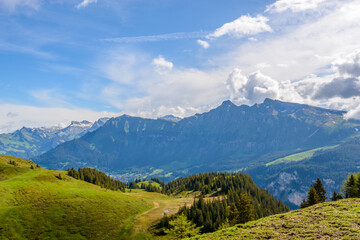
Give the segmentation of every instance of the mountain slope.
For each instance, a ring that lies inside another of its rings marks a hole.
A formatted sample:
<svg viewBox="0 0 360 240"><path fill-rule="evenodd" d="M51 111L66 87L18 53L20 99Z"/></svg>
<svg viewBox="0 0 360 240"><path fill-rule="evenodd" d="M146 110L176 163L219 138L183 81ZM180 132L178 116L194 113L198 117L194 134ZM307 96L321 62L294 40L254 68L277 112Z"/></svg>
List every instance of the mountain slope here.
<svg viewBox="0 0 360 240"><path fill-rule="evenodd" d="M128 237L135 216L153 207L153 202L118 192L106 190L91 184L71 178L63 172L50 171L36 166L29 161L22 159L0 155L0 239L119 239ZM9 164L11 160L16 163ZM32 164L35 168L31 169Z"/></svg>
<svg viewBox="0 0 360 240"><path fill-rule="evenodd" d="M321 178L328 193L329 198L334 190L339 191L343 181L347 177L349 173L357 172L360 167L360 138L355 138L336 146L328 148L318 149L310 156L303 153L296 155L304 155L303 159L300 158L295 161L283 161L277 164L265 165L248 170L248 172L259 186L267 189L276 197L281 199L292 206L295 205L299 206L303 198L305 198L311 184L317 177Z"/></svg>
<svg viewBox="0 0 360 240"><path fill-rule="evenodd" d="M193 116L176 122L161 120L144 119L125 115L109 120L103 127L80 138L60 145L54 149L33 159L46 166L54 168L63 168L69 165L74 166L92 166L102 169L111 169L115 171L127 168L134 168L153 167L171 171L184 169L196 171L223 170L232 170L265 163L277 155L293 152L300 149L308 149L336 144L355 133L355 127L360 126L359 122L350 122L343 119L344 112L318 108L306 105L288 103L266 99L263 104L257 104L251 107L243 105L238 107L229 101L224 102L221 106L206 113Z"/></svg>
<svg viewBox="0 0 360 240"><path fill-rule="evenodd" d="M202 235L192 238L195 239L280 239L359 239L360 233L359 217L360 215L360 199L348 199L335 202L327 202L322 204L318 204L308 208L294 211L283 214L275 215L255 221L218 231L218 232Z"/></svg>
<svg viewBox="0 0 360 240"><path fill-rule="evenodd" d="M83 136L85 133L93 131L100 127L104 125L108 118L102 118L94 123L88 121L84 121L80 122L74 121L68 126L64 128L56 127L28 128L23 127L23 128L12 133L4 134L0 134L0 154L10 155L18 157L26 158L30 158L43 153L51 149L64 142Z"/></svg>

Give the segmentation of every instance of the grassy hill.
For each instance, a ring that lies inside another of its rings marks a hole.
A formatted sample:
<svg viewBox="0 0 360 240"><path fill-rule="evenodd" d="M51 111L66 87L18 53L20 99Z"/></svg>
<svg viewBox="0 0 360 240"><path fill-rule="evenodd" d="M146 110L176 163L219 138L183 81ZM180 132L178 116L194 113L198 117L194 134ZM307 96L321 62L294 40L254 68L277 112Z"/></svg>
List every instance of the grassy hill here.
<svg viewBox="0 0 360 240"><path fill-rule="evenodd" d="M36 166L31 161L7 156L0 156L0 239L122 239L128 239L135 217L155 206L153 202L139 197L103 189L97 186L71 178L64 172L47 170ZM11 160L15 164L8 164Z"/></svg>
<svg viewBox="0 0 360 240"><path fill-rule="evenodd" d="M192 239L283 239L360 239L360 199L346 199L335 202L328 202L321 204L315 205L311 207L282 214L275 215L251 222L222 230L216 232L195 237Z"/></svg>

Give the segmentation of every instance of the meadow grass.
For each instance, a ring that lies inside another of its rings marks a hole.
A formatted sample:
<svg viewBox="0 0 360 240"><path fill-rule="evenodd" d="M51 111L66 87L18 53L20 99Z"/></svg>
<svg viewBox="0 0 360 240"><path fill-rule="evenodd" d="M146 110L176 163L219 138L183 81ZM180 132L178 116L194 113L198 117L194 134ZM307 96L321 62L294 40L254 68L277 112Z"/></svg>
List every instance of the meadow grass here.
<svg viewBox="0 0 360 240"><path fill-rule="evenodd" d="M197 236L191 239L226 239L230 240L241 239L325 239L360 239L360 199L347 199L338 201L319 204L303 209L293 211L283 214L274 215L254 221L221 230L214 233L206 234Z"/></svg>
<svg viewBox="0 0 360 240"><path fill-rule="evenodd" d="M66 172L48 170L41 168L30 169L31 165L36 166L30 161L4 156L0 156L0 207L0 239L127 239L132 234L134 218L153 207L152 201L134 195L103 189L95 185L74 179L66 175ZM16 165L9 164L10 160L15 161Z"/></svg>

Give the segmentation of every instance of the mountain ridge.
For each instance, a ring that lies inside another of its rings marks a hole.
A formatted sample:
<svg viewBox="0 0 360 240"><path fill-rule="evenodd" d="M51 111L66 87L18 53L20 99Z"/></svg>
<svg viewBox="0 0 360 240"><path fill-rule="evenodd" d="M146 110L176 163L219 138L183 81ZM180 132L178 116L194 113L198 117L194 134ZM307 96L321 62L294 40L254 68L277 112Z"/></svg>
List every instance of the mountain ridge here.
<svg viewBox="0 0 360 240"><path fill-rule="evenodd" d="M85 133L93 131L105 124L105 122L110 118L101 118L93 123L87 120L79 121L73 121L67 126L63 128L59 127L47 127L33 128L23 127L15 132L4 134L0 134L0 154L5 154L15 156L15 157L30 158L43 153L53 148L62 143L84 135Z"/></svg>
<svg viewBox="0 0 360 240"><path fill-rule="evenodd" d="M263 104L256 104L250 107L245 105L237 106L230 101L226 101L218 107L207 112L182 119L177 122L141 118L124 115L109 120L101 129L84 135L77 143L90 141L86 148L97 153L108 155L113 150L105 147L118 144L122 146L142 146L142 152L145 148L143 138L147 136L149 141L156 140L150 145L161 147L173 148L173 156L177 151L173 145L177 141L183 141L178 148L190 147L186 141L190 141L195 145L209 140L216 141L221 145L223 140L236 145L249 155L254 155L254 150L265 153L270 147L279 150L286 150L290 148L322 146L316 142L319 138L326 143L338 141L352 134L355 130L351 129L351 124L342 118L343 111L328 110L307 105L288 103L266 99ZM285 134L283 127L288 127L289 132ZM286 140L290 146L281 146ZM116 136L118 141L114 144ZM331 139L325 138L331 135ZM303 141L297 141L300 137ZM266 143L260 143L265 139ZM247 127L238 126L242 124ZM282 130L282 134L277 133ZM152 148L152 152L157 151ZM298 126L295 128L291 125ZM49 151L54 152L54 149Z"/></svg>
<svg viewBox="0 0 360 240"><path fill-rule="evenodd" d="M350 138L358 135L360 121L343 119L344 111L330 110L302 104L282 102L277 100L266 99L264 103L251 106L244 105L238 106L229 101L225 101L218 107L207 112L188 117L176 122L164 120L147 119L125 115L110 119L104 126L77 139L61 144L44 154L32 159L40 164L53 169L63 169L69 167L94 167L107 172L125 181L138 176L155 176L167 180L193 173L216 171L240 171L251 172L254 179L259 186L266 188L272 183L282 183L282 178L277 179L271 178L271 174L278 176L290 176L290 178L305 176L307 181L301 181L298 185L294 183L285 186L293 188L294 192L289 195L284 193L287 189L277 194L273 189L272 194L287 203L298 204L312 180L316 179L315 172L311 170L312 162L300 161L297 166L305 163L307 168L298 168L296 177L294 171L288 171L289 163L285 162L275 166L265 166L275 160L289 155L320 148L324 151L326 147L344 144ZM331 169L330 165L320 168L333 172L332 176L339 175L333 179L336 183L330 186L330 190L339 190L334 188L339 186L338 179L347 177L341 168ZM349 163L356 161L355 156L350 155ZM262 176L256 173L265 173L270 175ZM351 166L345 171L355 170Z"/></svg>

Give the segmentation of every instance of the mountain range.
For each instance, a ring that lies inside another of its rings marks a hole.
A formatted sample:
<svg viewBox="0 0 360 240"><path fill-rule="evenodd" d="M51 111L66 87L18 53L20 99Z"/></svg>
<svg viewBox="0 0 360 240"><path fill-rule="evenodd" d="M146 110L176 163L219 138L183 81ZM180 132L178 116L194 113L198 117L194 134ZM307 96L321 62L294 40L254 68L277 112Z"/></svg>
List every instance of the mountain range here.
<svg viewBox="0 0 360 240"><path fill-rule="evenodd" d="M293 206L299 205L309 186L316 177L324 172L330 173L324 183L331 191L339 188L342 180L349 172L357 170L358 155L354 154L359 148L359 138L360 121L343 119L345 112L306 105L267 99L261 104L237 106L230 101L225 101L218 107L208 112L177 120L169 119L147 119L125 115L111 119L98 129L73 140L63 143L43 154L32 159L36 162L54 169L62 169L70 167L94 167L110 173L114 176L123 180L137 176L154 176L169 180L192 173L212 171L240 171L249 172L259 186L268 188L271 193ZM331 160L325 156L332 156Z"/></svg>
<svg viewBox="0 0 360 240"><path fill-rule="evenodd" d="M44 153L60 144L73 139L83 136L85 133L93 131L104 125L109 118L102 118L93 123L85 120L80 122L76 121L72 121L70 125L64 128L58 127L25 128L25 127L12 133L0 134L0 153L22 158L30 158Z"/></svg>

